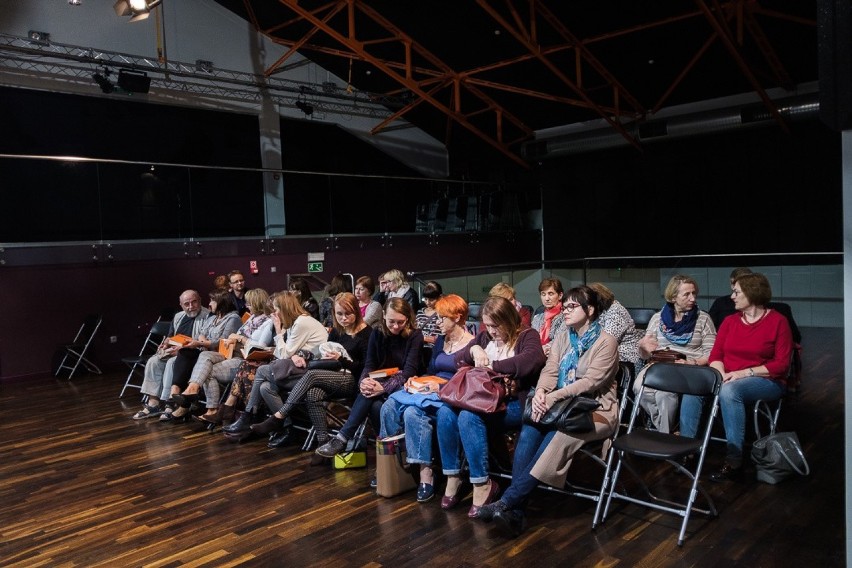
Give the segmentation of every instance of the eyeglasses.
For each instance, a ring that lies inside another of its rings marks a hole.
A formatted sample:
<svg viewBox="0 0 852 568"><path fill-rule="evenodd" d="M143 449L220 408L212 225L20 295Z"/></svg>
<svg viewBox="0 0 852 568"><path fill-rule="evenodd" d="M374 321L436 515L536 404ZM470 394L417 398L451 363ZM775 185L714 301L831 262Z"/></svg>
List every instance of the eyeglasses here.
<svg viewBox="0 0 852 568"><path fill-rule="evenodd" d="M385 321L388 327L400 327L404 326L407 322L407 318L405 319L397 320L393 320L385 318Z"/></svg>
<svg viewBox="0 0 852 568"><path fill-rule="evenodd" d="M742 292L741 290L733 289L732 292L732 296L738 296L743 293Z"/></svg>
<svg viewBox="0 0 852 568"><path fill-rule="evenodd" d="M572 303L571 302L563 304L563 311L570 312L574 311L576 309L581 307L581 305L577 303Z"/></svg>

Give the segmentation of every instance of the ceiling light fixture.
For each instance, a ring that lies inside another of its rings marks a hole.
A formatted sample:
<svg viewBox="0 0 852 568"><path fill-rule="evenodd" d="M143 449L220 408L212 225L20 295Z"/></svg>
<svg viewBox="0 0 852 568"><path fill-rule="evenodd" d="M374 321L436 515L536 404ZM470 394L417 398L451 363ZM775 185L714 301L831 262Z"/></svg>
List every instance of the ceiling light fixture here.
<svg viewBox="0 0 852 568"><path fill-rule="evenodd" d="M162 0L117 0L113 6L117 16L131 16L130 22L133 22L147 19L152 9L161 4Z"/></svg>
<svg viewBox="0 0 852 568"><path fill-rule="evenodd" d="M311 116L314 111L313 105L301 100L297 100L294 105L301 110L306 116Z"/></svg>

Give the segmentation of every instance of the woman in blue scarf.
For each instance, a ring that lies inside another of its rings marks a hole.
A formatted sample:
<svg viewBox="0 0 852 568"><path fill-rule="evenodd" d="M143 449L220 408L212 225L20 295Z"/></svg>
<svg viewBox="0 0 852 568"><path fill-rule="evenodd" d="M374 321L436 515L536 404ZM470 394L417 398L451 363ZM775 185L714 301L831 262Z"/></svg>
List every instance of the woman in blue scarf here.
<svg viewBox="0 0 852 568"><path fill-rule="evenodd" d="M639 352L641 357L646 360L650 358L653 351L661 349L669 349L686 357L675 362L696 365L707 365L716 337L716 329L708 313L698 310L697 299L699 291L697 283L693 278L683 275L675 275L669 281L664 291L665 303L661 311L654 315L649 322L645 335L639 342ZM657 430L667 433L675 430L679 400L676 394L659 392L653 389L647 389L639 403ZM648 365L638 373L634 386L634 392L638 395Z"/></svg>
<svg viewBox="0 0 852 568"><path fill-rule="evenodd" d="M581 393L596 398L601 406L592 414L596 429L587 433L566 433L527 424L523 425L515 450L511 484L499 500L480 509L478 519L493 520L515 537L525 529L524 509L528 497L540 482L563 488L574 454L586 442L608 438L618 426L618 407L616 377L619 361L617 340L602 329L598 317L601 312L599 295L592 289L584 285L569 289L563 296L563 315L566 328L554 338L552 348L538 381L533 400L533 420L537 421L556 402Z"/></svg>

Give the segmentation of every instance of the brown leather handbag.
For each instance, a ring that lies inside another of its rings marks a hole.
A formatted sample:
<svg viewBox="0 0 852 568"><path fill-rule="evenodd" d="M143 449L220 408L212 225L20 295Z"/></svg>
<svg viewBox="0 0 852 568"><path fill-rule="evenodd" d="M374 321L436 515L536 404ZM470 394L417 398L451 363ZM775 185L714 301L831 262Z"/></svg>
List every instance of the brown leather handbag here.
<svg viewBox="0 0 852 568"><path fill-rule="evenodd" d="M487 367L479 367L463 366L456 373L441 389L438 394L442 401L453 407L484 413L491 413L504 410L506 405L505 401L508 395L506 388L507 375L500 374Z"/></svg>
<svg viewBox="0 0 852 568"><path fill-rule="evenodd" d="M678 360L685 360L686 356L682 353L672 350L668 348L653 351L647 362L667 362L672 363Z"/></svg>

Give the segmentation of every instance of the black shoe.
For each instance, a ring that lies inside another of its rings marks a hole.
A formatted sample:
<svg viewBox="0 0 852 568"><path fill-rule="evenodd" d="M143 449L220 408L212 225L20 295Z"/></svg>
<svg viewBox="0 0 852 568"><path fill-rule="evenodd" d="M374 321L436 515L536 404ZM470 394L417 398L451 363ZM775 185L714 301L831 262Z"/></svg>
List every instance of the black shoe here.
<svg viewBox="0 0 852 568"><path fill-rule="evenodd" d="M732 466L726 461L719 470L710 475L710 480L715 482L734 481L741 481L743 478L743 469L742 465L736 468Z"/></svg>
<svg viewBox="0 0 852 568"><path fill-rule="evenodd" d="M264 421L256 424L252 424L250 427L255 433L263 435L277 433L288 429L292 422L289 418L279 419L273 414Z"/></svg>
<svg viewBox="0 0 852 568"><path fill-rule="evenodd" d="M267 445L270 448L279 448L287 445L291 437L291 429L286 427L285 429L274 432L269 436L269 441Z"/></svg>
<svg viewBox="0 0 852 568"><path fill-rule="evenodd" d="M502 529L509 537L516 537L523 533L526 528L526 520L523 512L515 509L496 511L493 516L496 525Z"/></svg>
<svg viewBox="0 0 852 568"><path fill-rule="evenodd" d="M250 427L253 421L253 414L246 412L242 412L237 420L228 426L223 428L224 433L235 433L247 431L252 432Z"/></svg>
<svg viewBox="0 0 852 568"><path fill-rule="evenodd" d="M488 522L495 518L498 512L508 511L508 506L501 500L480 506L472 506L468 514L469 517L481 520Z"/></svg>
<svg viewBox="0 0 852 568"><path fill-rule="evenodd" d="M184 395L178 394L172 395L169 402L177 406L188 408L192 406L192 404L198 402L199 394L195 394L188 394Z"/></svg>
<svg viewBox="0 0 852 568"><path fill-rule="evenodd" d="M315 452L322 457L332 458L339 453L346 449L347 442L335 436L326 443L318 448Z"/></svg>
<svg viewBox="0 0 852 568"><path fill-rule="evenodd" d="M430 501L434 497L435 493L434 484L420 483L419 482L416 498L419 503L424 503Z"/></svg>

